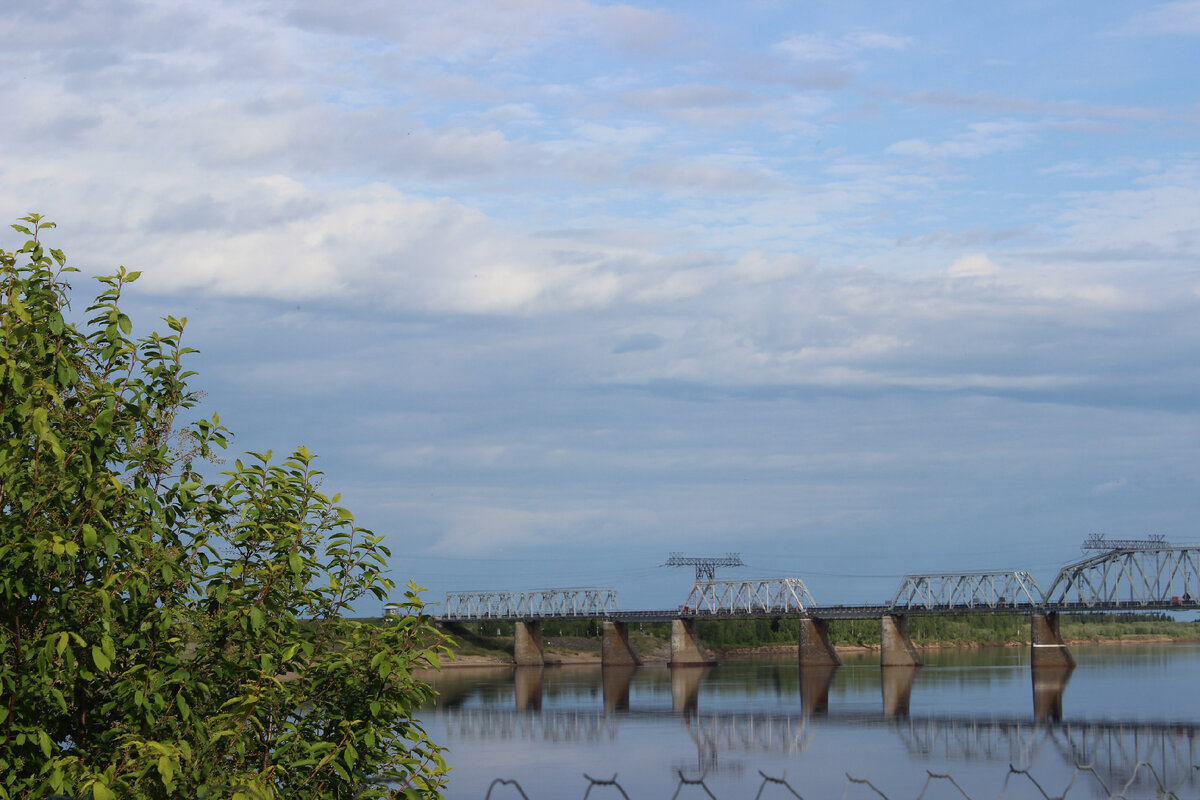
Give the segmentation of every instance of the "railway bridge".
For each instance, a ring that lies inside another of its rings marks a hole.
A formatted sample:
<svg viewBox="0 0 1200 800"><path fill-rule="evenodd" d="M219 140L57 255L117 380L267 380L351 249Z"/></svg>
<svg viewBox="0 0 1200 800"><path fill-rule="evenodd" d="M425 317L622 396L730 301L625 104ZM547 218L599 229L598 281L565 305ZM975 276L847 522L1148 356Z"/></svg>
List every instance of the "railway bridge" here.
<svg viewBox="0 0 1200 800"><path fill-rule="evenodd" d="M891 600L885 604L820 606L799 577L723 581L698 579L682 604L671 610L621 610L612 589L555 589L526 592L450 592L436 620L441 623L507 621L515 623L515 662L519 665L544 665L542 622L557 619L591 619L603 622L602 663L607 666L627 666L641 663L629 642L629 622L668 621L672 624L670 664L679 665L713 663L697 637L697 620L794 616L800 620L798 651L801 666L828 667L841 663L826 632L829 620L878 619L881 625L881 665L886 666L918 666L922 662L908 634L908 617L916 615L981 613L1029 615L1033 667L1074 667L1074 659L1059 634L1059 613L1068 612L1179 610L1200 608L1200 546L1176 547L1157 541L1147 543L1117 542L1104 551L1063 567L1045 592L1027 571L911 574L905 577Z"/></svg>

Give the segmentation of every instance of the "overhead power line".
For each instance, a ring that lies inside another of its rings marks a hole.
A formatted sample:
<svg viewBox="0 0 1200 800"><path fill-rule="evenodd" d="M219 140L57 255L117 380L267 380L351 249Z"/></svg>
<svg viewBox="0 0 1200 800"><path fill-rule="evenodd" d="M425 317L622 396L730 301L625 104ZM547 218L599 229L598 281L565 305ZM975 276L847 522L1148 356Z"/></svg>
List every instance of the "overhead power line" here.
<svg viewBox="0 0 1200 800"><path fill-rule="evenodd" d="M1107 539L1103 533L1091 533L1080 547L1082 551L1096 550L1100 551L1123 550L1153 550L1171 547L1170 543L1166 541L1163 535L1153 535L1145 539Z"/></svg>
<svg viewBox="0 0 1200 800"><path fill-rule="evenodd" d="M681 552L671 552L664 566L695 566L696 581L706 580L710 582L715 579L715 570L719 567L730 567L745 566L738 553L728 553L720 557L685 557Z"/></svg>

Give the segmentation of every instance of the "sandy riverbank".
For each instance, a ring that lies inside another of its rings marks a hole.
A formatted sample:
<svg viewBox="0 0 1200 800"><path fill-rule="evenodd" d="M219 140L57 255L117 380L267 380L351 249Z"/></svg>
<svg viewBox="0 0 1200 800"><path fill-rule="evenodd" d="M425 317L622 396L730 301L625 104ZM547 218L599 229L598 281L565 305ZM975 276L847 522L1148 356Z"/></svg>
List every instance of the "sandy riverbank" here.
<svg viewBox="0 0 1200 800"><path fill-rule="evenodd" d="M1147 635L1132 635L1120 638L1078 639L1066 639L1067 647L1112 646L1176 643L1198 643L1200 640ZM736 648L720 651L710 651L715 659L791 656L797 652L797 644L778 644L754 647ZM458 654L451 660L444 663L444 667L451 669L459 667L513 666L512 657L505 655L479 654ZM600 664L600 654L598 650L546 652L545 665L567 665ZM957 649L961 650L978 649L989 647L1028 647L1028 642L1008 642L998 644L976 643L925 643L916 645L919 650ZM840 654L866 654L879 652L879 645L839 645L834 648ZM667 663L665 654L643 655L643 664Z"/></svg>

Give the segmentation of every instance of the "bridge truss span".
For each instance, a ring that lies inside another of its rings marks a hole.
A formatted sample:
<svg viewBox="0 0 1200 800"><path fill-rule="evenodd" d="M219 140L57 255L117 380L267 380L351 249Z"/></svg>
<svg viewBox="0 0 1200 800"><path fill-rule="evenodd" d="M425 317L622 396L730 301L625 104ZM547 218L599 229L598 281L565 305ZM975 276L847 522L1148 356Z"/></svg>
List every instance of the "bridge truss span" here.
<svg viewBox="0 0 1200 800"><path fill-rule="evenodd" d="M445 603L438 618L453 621L494 620L519 620L572 617L603 618L619 613L615 590L608 589L580 588L576 589L550 589L525 592L455 592L447 594Z"/></svg>
<svg viewBox="0 0 1200 800"><path fill-rule="evenodd" d="M1044 595L1032 575L1024 570L1003 572L982 572L947 574L922 574L906 576L889 606L897 611L950 610L981 611L1022 607L1041 607L1044 602Z"/></svg>
<svg viewBox="0 0 1200 800"><path fill-rule="evenodd" d="M728 616L759 616L807 613L811 609L816 608L817 604L800 578L785 578L730 581L696 581L684 604L686 609L697 614L708 614Z"/></svg>
<svg viewBox="0 0 1200 800"><path fill-rule="evenodd" d="M1136 548L1119 548L1073 563L1061 569L1046 594L1047 602L1056 607L1073 608L1159 608L1177 606L1194 607L1200 594L1200 546L1144 547Z"/></svg>

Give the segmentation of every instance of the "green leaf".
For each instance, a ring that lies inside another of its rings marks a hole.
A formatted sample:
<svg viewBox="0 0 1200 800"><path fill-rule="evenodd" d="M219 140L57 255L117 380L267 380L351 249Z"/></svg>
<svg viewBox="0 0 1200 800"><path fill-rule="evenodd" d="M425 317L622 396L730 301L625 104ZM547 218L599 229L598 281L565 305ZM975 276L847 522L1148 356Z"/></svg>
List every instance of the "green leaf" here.
<svg viewBox="0 0 1200 800"><path fill-rule="evenodd" d="M174 773L173 764L170 758L165 755L159 757L157 764L157 768L165 784L169 786L173 781Z"/></svg>
<svg viewBox="0 0 1200 800"><path fill-rule="evenodd" d="M99 646L93 645L92 650L93 661L98 669L103 672L107 672L112 662Z"/></svg>
<svg viewBox="0 0 1200 800"><path fill-rule="evenodd" d="M97 781L91 785L91 788L93 800L113 800L116 794L106 785Z"/></svg>
<svg viewBox="0 0 1200 800"><path fill-rule="evenodd" d="M46 758L50 758L52 751L52 744L49 736L44 730L38 729L37 736L41 750Z"/></svg>
<svg viewBox="0 0 1200 800"><path fill-rule="evenodd" d="M256 630L260 629L265 624L265 615L261 608L257 606L251 606L250 611L250 616L251 626Z"/></svg>

